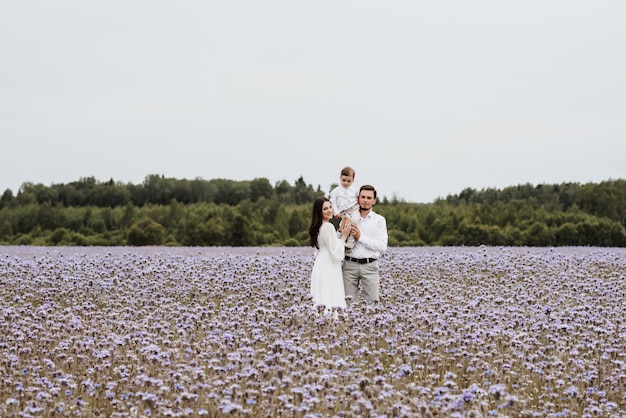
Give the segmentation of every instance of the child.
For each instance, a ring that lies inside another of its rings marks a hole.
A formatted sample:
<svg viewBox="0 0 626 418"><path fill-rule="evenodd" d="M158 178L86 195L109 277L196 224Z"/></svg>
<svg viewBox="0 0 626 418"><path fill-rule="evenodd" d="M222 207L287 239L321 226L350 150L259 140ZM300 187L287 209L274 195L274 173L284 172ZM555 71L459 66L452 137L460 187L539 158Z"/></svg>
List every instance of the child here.
<svg viewBox="0 0 626 418"><path fill-rule="evenodd" d="M335 218L349 219L353 223L358 223L360 216L358 201L358 191L353 185L355 177L355 170L350 167L344 167L340 173L340 185L333 189L330 194L330 199L333 209ZM354 246L355 240L353 236L349 235L344 246L349 249Z"/></svg>

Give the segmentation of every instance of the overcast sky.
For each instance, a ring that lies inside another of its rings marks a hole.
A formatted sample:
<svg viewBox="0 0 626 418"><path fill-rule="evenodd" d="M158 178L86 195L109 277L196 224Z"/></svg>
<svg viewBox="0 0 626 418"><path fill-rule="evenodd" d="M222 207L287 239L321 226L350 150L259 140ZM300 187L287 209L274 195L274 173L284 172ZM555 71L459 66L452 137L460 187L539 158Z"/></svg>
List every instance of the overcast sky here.
<svg viewBox="0 0 626 418"><path fill-rule="evenodd" d="M54 185L92 176L98 180L140 184L149 173L178 178L249 180L265 177L273 184L283 179L292 184L299 178L328 192L346 164L356 168L356 184L373 183L381 196L425 203L467 189L500 188L519 184L586 183L626 177L626 0L457 0L407 1L189 0L185 1L133 0L0 0L0 193L9 187L15 194L24 181Z"/></svg>

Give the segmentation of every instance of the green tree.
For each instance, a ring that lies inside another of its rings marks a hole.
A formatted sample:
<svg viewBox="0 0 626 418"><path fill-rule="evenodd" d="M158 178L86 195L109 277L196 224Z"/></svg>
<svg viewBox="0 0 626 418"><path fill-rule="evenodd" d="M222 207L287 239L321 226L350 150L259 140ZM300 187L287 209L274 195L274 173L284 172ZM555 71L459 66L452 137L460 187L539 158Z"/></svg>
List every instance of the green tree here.
<svg viewBox="0 0 626 418"><path fill-rule="evenodd" d="M128 241L129 245L136 246L159 245L163 244L165 237L165 228L161 225L149 218L145 218L140 221L132 225L128 233Z"/></svg>
<svg viewBox="0 0 626 418"><path fill-rule="evenodd" d="M538 222L533 222L530 226L525 232L525 244L529 246L548 246L553 245L554 240L553 233L544 223Z"/></svg>
<svg viewBox="0 0 626 418"><path fill-rule="evenodd" d="M108 207L104 207L106 208L101 209L100 214L105 226L105 230L112 230L116 227L112 209Z"/></svg>
<svg viewBox="0 0 626 418"><path fill-rule="evenodd" d="M66 245L69 243L70 239L70 234L68 230L64 228L58 228L51 234L49 238L50 242L54 245L64 244Z"/></svg>
<svg viewBox="0 0 626 418"><path fill-rule="evenodd" d="M11 225L8 220L5 220L0 226L0 240L3 241L9 241L13 236L13 230Z"/></svg>
<svg viewBox="0 0 626 418"><path fill-rule="evenodd" d="M98 214L93 214L89 219L86 225L89 229L97 233L103 233L107 230L105 221L102 217L100 213L96 213Z"/></svg>
<svg viewBox="0 0 626 418"><path fill-rule="evenodd" d="M235 206L241 202L245 200L250 198L250 187L249 182L244 181L242 182L234 182L232 185L229 197L226 203L232 206Z"/></svg>
<svg viewBox="0 0 626 418"><path fill-rule="evenodd" d="M294 203L299 204L304 204L308 203L312 204L315 198L323 194L319 191L316 192L311 185L307 185L304 181L303 177L299 177L295 184L293 192L293 199Z"/></svg>
<svg viewBox="0 0 626 418"><path fill-rule="evenodd" d="M566 222L556 228L555 233L555 245L560 246L577 246L583 244L579 237L576 225L570 222Z"/></svg>
<svg viewBox="0 0 626 418"><path fill-rule="evenodd" d="M253 245L252 234L250 228L250 223L248 219L244 217L237 213L234 217L230 225L229 235L230 235L231 245L236 247L247 246Z"/></svg>
<svg viewBox="0 0 626 418"><path fill-rule="evenodd" d="M200 178L196 178L190 182L191 192L191 203L197 203L202 202L211 203L215 202L216 197L218 193L218 189L215 184L204 180Z"/></svg>
<svg viewBox="0 0 626 418"><path fill-rule="evenodd" d="M179 180L174 183L173 195L173 199L178 202L185 204L189 204L193 201L192 188L191 184L188 180L182 179L184 180Z"/></svg>
<svg viewBox="0 0 626 418"><path fill-rule="evenodd" d="M86 200L82 199L81 193L77 190L75 186L71 184L66 185L61 185L57 186L59 203L66 207L73 206L83 206L86 204Z"/></svg>
<svg viewBox="0 0 626 418"><path fill-rule="evenodd" d="M60 224L60 219L59 212L57 208L52 206L48 201L46 201L38 206L37 220L37 224L44 230L53 230L57 228Z"/></svg>
<svg viewBox="0 0 626 418"><path fill-rule="evenodd" d="M17 195L16 199L18 206L24 206L33 204L37 204L37 197L36 193L32 191L32 183L23 183Z"/></svg>
<svg viewBox="0 0 626 418"><path fill-rule="evenodd" d="M226 235L224 226L220 218L211 218L202 224L201 232L202 240L204 245L215 246L220 246L227 245ZM245 228L242 228L242 237L245 233ZM241 242L246 242L247 238L243 238Z"/></svg>
<svg viewBox="0 0 626 418"><path fill-rule="evenodd" d="M15 198L11 189L6 189L0 198L0 210L4 207L10 207Z"/></svg>
<svg viewBox="0 0 626 418"><path fill-rule="evenodd" d="M271 184L267 178L256 178L250 182L250 200L253 202L257 202L261 198L269 199L273 196L274 190Z"/></svg>
<svg viewBox="0 0 626 418"><path fill-rule="evenodd" d="M308 226L309 219L306 211L302 208L295 208L289 217L288 226L288 232L290 237L294 237L303 231L307 231L309 224Z"/></svg>
<svg viewBox="0 0 626 418"><path fill-rule="evenodd" d="M202 226L203 222L202 216L200 214L197 205L193 208L189 208L187 213L182 222L181 231L182 229L182 236L178 239L184 246L196 246L205 245L205 243L203 235L204 231Z"/></svg>
<svg viewBox="0 0 626 418"><path fill-rule="evenodd" d="M123 228L130 227L133 223L135 218L136 208L132 203L128 203L125 208L121 223Z"/></svg>
<svg viewBox="0 0 626 418"><path fill-rule="evenodd" d="M281 180L275 184L275 192L279 200L283 203L292 203L293 201L292 193L293 187L285 180Z"/></svg>
<svg viewBox="0 0 626 418"><path fill-rule="evenodd" d="M96 185L96 186L89 190L88 197L88 204L91 205L101 207L112 207L123 206L131 201L131 195L129 190L123 186L114 184L112 178L109 182Z"/></svg>

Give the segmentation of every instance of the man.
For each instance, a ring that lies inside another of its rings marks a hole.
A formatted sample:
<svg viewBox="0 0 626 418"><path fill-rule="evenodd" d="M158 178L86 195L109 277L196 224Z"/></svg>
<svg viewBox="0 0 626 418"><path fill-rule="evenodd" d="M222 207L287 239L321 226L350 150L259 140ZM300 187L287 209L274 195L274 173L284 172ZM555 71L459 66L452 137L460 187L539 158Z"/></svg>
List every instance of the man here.
<svg viewBox="0 0 626 418"><path fill-rule="evenodd" d="M355 238L355 245L346 255L342 267L345 293L349 303L357 297L360 286L366 300L372 302L379 302L379 295L380 279L378 261L380 254L387 250L388 237L386 219L372 210L376 202L377 193L374 187L370 185L362 185L359 190L358 199L360 218L357 223L352 223L350 235Z"/></svg>

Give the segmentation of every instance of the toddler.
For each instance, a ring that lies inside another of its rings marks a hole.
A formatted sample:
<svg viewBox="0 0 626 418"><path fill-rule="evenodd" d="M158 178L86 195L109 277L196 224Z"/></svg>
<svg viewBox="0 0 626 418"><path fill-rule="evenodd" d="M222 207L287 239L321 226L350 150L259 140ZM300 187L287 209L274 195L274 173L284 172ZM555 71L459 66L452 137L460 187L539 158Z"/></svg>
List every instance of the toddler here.
<svg viewBox="0 0 626 418"><path fill-rule="evenodd" d="M353 185L355 177L355 170L350 167L344 167L340 173L340 185L333 189L330 194L330 199L333 209L335 218L350 219L351 223L357 223L360 219L360 214L358 200L358 191ZM345 244L346 248L350 249L355 245L355 240L353 236L349 235Z"/></svg>

